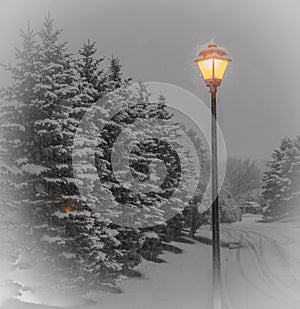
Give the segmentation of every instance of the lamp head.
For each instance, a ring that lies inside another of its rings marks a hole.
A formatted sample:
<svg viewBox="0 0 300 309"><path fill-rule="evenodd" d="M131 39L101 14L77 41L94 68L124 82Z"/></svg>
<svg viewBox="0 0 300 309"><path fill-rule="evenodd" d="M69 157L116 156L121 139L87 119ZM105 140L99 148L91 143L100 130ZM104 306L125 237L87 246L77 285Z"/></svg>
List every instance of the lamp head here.
<svg viewBox="0 0 300 309"><path fill-rule="evenodd" d="M225 49L217 45L214 41L210 41L210 42L204 45L201 49L197 58L193 61L197 63L200 70L202 76L205 81L207 86L211 88L215 89L220 86L228 64L232 60L227 57L227 53Z"/></svg>

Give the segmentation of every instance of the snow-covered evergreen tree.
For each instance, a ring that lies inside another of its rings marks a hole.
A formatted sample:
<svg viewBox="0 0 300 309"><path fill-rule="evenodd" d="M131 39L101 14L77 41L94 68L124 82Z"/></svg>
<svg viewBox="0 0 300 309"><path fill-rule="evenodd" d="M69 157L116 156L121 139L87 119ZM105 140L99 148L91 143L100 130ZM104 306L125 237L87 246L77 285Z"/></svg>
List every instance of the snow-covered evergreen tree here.
<svg viewBox="0 0 300 309"><path fill-rule="evenodd" d="M49 106L45 113L46 121L38 122L47 125L51 118L51 124L58 124L60 128L56 127L50 132L49 149L53 151L50 157L46 157L45 161L51 164L51 175L43 178L50 183L46 186L53 189L51 196L51 213L47 214L51 219L48 234L44 231L42 240L57 244L57 256L61 258L63 267L69 263L64 260L72 260L72 269L77 271L84 278L93 279L109 280L105 275L107 269L117 271L121 268L117 261L115 247L119 246L114 234L108 228L108 224L94 210L87 206L86 202L78 192L72 172L71 152L73 148L73 138L80 119L93 102L99 95L99 91L93 88L93 70L97 70L97 65L101 60L93 62L87 61L85 66L90 66L90 71L78 75L78 67L72 57L67 51L65 43L60 43L58 39L59 31L53 31L52 19L47 18L43 29L40 34L42 45L43 64L47 70L43 76L50 77L44 81L51 81L46 90L54 89L54 95L46 99L42 109ZM98 203L105 202L105 194L96 197L92 195L88 197ZM42 128L43 133L41 144L48 140L46 130ZM83 166L85 170L84 177L90 177L87 166ZM93 48L86 53L88 59L93 53ZM89 145L89 149L83 146L82 151L89 151L93 145ZM91 187L94 183L94 179L90 179ZM85 49L90 49L90 45Z"/></svg>
<svg viewBox="0 0 300 309"><path fill-rule="evenodd" d="M108 67L105 73L105 77L103 81L104 81L105 89L107 92L116 90L124 85L128 85L132 79L131 78L125 79L122 78L122 66L119 59L113 56L110 57Z"/></svg>
<svg viewBox="0 0 300 309"><path fill-rule="evenodd" d="M180 191L189 190L189 188L177 188L184 171L194 171L188 164L191 164L188 149L178 143L177 138L181 136L179 125L171 121L172 116L168 111L165 104L165 99L161 97L154 103L150 103L150 95L145 84L141 82L135 90L120 89L114 93L111 100L106 100L105 110L109 110L111 106L118 106L120 110L102 130L99 148L103 149L102 157L107 163L111 161L112 148L119 149L119 156L115 158L118 164L129 161L130 175L137 180L139 191L132 190L132 184L119 182L119 177L124 178L125 170L113 171L109 166L109 173L100 177L102 183L110 183L110 187L116 201L128 210L123 213L122 219L128 223L132 221L131 226L140 227L140 234L143 238L141 231L148 232L153 231L166 240L170 240L179 235L183 225L175 218L166 222L166 218L170 218L183 209L183 202L179 197L168 204L168 200L172 197L174 190ZM120 150L125 149L129 140L137 141L130 153ZM123 227L121 235L132 235L132 229ZM122 132L126 132L128 137L117 141L117 138ZM177 151L181 153L181 158L185 157L186 161L180 162ZM143 252L143 250L138 250L133 244L133 252ZM160 175L163 171L166 170L166 175ZM194 177L192 172L187 177ZM132 238L131 244L137 243ZM137 210L142 208L142 214ZM124 103L129 99L129 104ZM122 211L121 205L118 210ZM135 254L136 259L139 256ZM152 226L147 228L144 226Z"/></svg>
<svg viewBox="0 0 300 309"><path fill-rule="evenodd" d="M81 79L81 86L80 84L81 92L81 106L85 101L90 108L90 104L94 102L103 96L106 91L105 88L105 78L104 69L99 67L103 62L104 58L96 58L96 54L97 50L95 47L95 42L91 42L88 40L78 52L80 57L77 61L77 70Z"/></svg>
<svg viewBox="0 0 300 309"><path fill-rule="evenodd" d="M38 121L43 117L40 105L45 102L42 93L46 96L49 87L42 88L43 77L42 72L43 65L41 55L42 48L38 35L31 30L28 23L27 31L21 31L22 47L16 50L16 65L6 65L5 69L11 74L13 85L1 90L1 189L5 190L1 196L5 200L1 202L1 210L6 210L6 214L2 218L8 224L7 229L8 241L11 247L15 247L16 251L12 253L16 260L15 267L27 269L45 260L45 256L38 246L36 240L43 233L40 228L49 226L50 217L45 221L45 213L49 212L49 194L43 178L50 170L43 159L43 145L39 139ZM8 238L14 235L13 239Z"/></svg>
<svg viewBox="0 0 300 309"><path fill-rule="evenodd" d="M3 132L2 136L1 169L3 175L1 179L6 185L8 195L19 198L17 206L24 208L23 216L28 218L28 230L33 233L36 239L40 240L50 256L63 271L70 268L82 277L104 278L105 269L117 272L121 267L116 261L117 251L114 251L119 244L115 237L117 232L109 228L107 222L105 224L96 212L85 205L76 187L72 173L71 153L75 131L78 124L78 114L74 113L75 108L84 106L82 85L87 89L86 80L78 74L73 57L69 54L65 43L60 43L59 38L60 30L54 30L52 20L49 15L45 21L43 29L36 35L29 28L27 33L21 32L23 39L22 50L17 50L17 65L5 67L12 75L14 85L1 91L3 102L1 106L3 119L2 126Z"/></svg>
<svg viewBox="0 0 300 309"><path fill-rule="evenodd" d="M288 171L288 177L290 180L290 185L286 193L287 197L286 197L289 209L291 209L289 211L291 215L299 215L300 211L300 136L297 136L294 142L293 148L289 151L289 157L291 162L290 163ZM293 198L288 198L291 196Z"/></svg>
<svg viewBox="0 0 300 309"><path fill-rule="evenodd" d="M35 93L34 89L39 80L40 76L37 72L40 65L38 55L39 47L36 41L36 36L28 24L27 32L21 31L22 43L22 50L16 49L16 59L17 63L14 67L10 65L4 67L11 75L15 83L11 86L1 90L1 96L2 100L1 109L1 139L2 145L1 149L2 169L3 174L2 181L4 182L2 187L7 189L7 194L15 200L26 201L31 197L35 195L35 189L33 183L35 180L45 168L36 162L36 155L34 147L34 137L33 126L31 118L35 113Z"/></svg>
<svg viewBox="0 0 300 309"><path fill-rule="evenodd" d="M1 107L2 124L1 149L1 179L7 194L14 197L11 205L21 208L29 231L48 253L48 261L55 261L57 270L72 272L78 281L88 283L99 281L112 282L122 271L126 273L144 257L155 259L161 250L161 239L171 239L180 233L176 220L165 222L184 207L181 198L175 198L165 207L166 203L176 190L184 196L189 190L188 183L195 175L187 171L194 171L192 159L185 145L178 144L180 126L173 122L165 104L165 98L159 97L157 102L151 104L146 85L142 83L133 91L127 87L130 80L122 78L121 64L118 59L112 57L106 70L101 69L102 58L96 58L95 44L88 42L79 52L80 58L76 60L68 51L67 44L59 42L61 30L55 30L52 19L48 16L41 31L36 34L30 30L21 33L23 45L16 55L17 65L5 67L12 75L13 85L1 91L2 102ZM140 185L138 193L119 181L111 167L111 156L117 138L123 131L138 142L125 159L129 162L130 172ZM73 143L82 118L94 106L95 117L87 118L87 134L78 139L80 146L75 152ZM127 227L113 222L112 218L123 206L133 210L125 214L126 221L129 216L138 228ZM79 194L78 186L81 181L87 184L85 194ZM108 123L105 117L117 107L118 111ZM103 130L97 140L93 140L99 126L103 125ZM95 165L81 159L92 155ZM141 121L143 131L135 130L137 121ZM185 187L179 187L183 175L187 181ZM96 185L99 180L105 185L99 189ZM138 209L145 209L144 215L140 215ZM159 120L154 127L151 120ZM154 256L149 256L149 250L155 252ZM180 163L179 156L187 160ZM95 105L99 98L104 100ZM72 169L76 171L76 181Z"/></svg>
<svg viewBox="0 0 300 309"><path fill-rule="evenodd" d="M281 142L279 149L275 149L272 155L273 160L267 163L268 170L265 173L262 185L263 193L262 193L266 204L265 206L264 215L267 217L279 217L289 215L291 215L297 211L299 207L299 190L300 192L299 176L300 162L299 164L300 155L299 157L300 152L299 137L297 139L293 140L289 138L284 138Z"/></svg>
<svg viewBox="0 0 300 309"><path fill-rule="evenodd" d="M283 176L282 159L284 155L284 149L282 144L279 149L275 149L272 155L273 160L267 163L266 166L268 170L265 173L263 178L262 187L263 191L262 194L266 203L264 212L265 216L275 217L279 217L282 213L281 194L281 190L283 186L283 181L282 183Z"/></svg>

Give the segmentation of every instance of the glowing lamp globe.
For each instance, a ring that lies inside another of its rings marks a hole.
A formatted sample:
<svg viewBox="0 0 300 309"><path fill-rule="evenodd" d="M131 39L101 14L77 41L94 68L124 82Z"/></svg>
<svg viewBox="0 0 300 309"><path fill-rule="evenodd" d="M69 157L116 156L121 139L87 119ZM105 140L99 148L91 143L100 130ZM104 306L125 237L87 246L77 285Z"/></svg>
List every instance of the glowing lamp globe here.
<svg viewBox="0 0 300 309"><path fill-rule="evenodd" d="M197 64L200 70L202 76L206 83L208 87L216 88L221 85L222 80L226 70L228 63L232 60L227 57L227 53L225 49L217 45L215 42L212 41L202 47L197 59L194 60Z"/></svg>

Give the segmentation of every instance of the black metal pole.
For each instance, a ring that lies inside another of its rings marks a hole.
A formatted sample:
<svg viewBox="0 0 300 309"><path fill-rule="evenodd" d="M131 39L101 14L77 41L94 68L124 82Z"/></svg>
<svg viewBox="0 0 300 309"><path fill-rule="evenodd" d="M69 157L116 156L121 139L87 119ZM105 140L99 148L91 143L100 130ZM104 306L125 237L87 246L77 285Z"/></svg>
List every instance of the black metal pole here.
<svg viewBox="0 0 300 309"><path fill-rule="evenodd" d="M220 245L220 230L219 215L218 192L218 168L217 145L217 118L216 95L216 87L210 87L211 97L211 127L212 149L212 237L213 271L213 309L222 309L221 278L221 268Z"/></svg>

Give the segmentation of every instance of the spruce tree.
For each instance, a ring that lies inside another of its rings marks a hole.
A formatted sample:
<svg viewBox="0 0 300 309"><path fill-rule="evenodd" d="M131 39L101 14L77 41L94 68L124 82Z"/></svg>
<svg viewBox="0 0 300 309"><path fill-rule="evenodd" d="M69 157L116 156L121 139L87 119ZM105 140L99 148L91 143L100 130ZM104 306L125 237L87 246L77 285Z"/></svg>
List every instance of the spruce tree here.
<svg viewBox="0 0 300 309"><path fill-rule="evenodd" d="M42 44L43 64L46 68L46 78L48 73L51 81L55 96L48 98L46 106L50 108L45 113L48 119L53 116L53 121L59 122L60 128L55 128L49 135L49 148L54 149L56 155L46 158L45 162L51 163L51 176L47 175L46 180L50 182L49 187L53 190L51 196L51 212L46 215L50 218L50 227L48 235L44 231L42 240L57 244L56 249L58 260L63 267L72 265L71 270L77 272L82 277L84 282L109 281L109 270L117 271L120 267L116 260L116 254L114 250L118 245L118 241L114 238L116 231L109 229L106 222L92 209L88 205L78 191L72 171L71 153L73 149L73 139L81 117L92 102L99 96L99 92L93 90L91 82L95 82L91 73L86 71L84 75L80 75L76 69L75 61L67 51L65 43L60 43L58 39L60 31L54 31L52 20L48 18L40 34ZM88 198L98 203L106 199L102 193L101 198L89 194ZM92 69L96 69L95 65L101 61L93 63L87 61L87 65ZM86 165L84 177L90 177ZM89 58L93 50L89 50L86 58ZM42 139L47 141L47 135L46 131ZM82 151L88 151L88 147L83 147ZM91 186L94 184L94 179L90 179ZM60 138L55 138L57 133ZM90 49L91 45L85 48Z"/></svg>
<svg viewBox="0 0 300 309"><path fill-rule="evenodd" d="M35 85L39 82L40 76L37 72L40 65L38 54L39 48L36 39L36 35L28 26L27 32L21 31L22 43L22 50L16 49L16 57L17 63L14 67L10 65L4 67L11 75L15 83L11 86L1 90L1 95L2 101L1 108L2 148L1 146L2 170L5 176L1 180L5 182L3 187L7 189L7 194L22 204L22 200L26 200L35 195L35 190L34 183L40 174L45 168L37 163L36 157L37 155L35 149L33 124L31 119L36 111L35 107L36 103Z"/></svg>
<svg viewBox="0 0 300 309"><path fill-rule="evenodd" d="M24 269L30 268L34 265L41 261L41 253L37 247L32 235L32 227L30 217L27 212L28 206L32 207L32 200L36 193L35 180L40 177L41 172L45 171L45 168L36 162L36 156L33 135L33 127L31 119L35 112L35 85L40 77L37 72L40 64L38 55L39 49L37 41L37 36L31 29L29 23L26 31L21 31L22 44L21 48L17 49L15 54L16 62L16 66L8 65L3 67L11 76L14 82L11 86L1 89L1 104L0 108L1 126L0 167L0 177L1 195L0 199L1 215L1 241L2 239L1 255L3 261L8 260L15 262L15 266ZM24 256L31 257L30 261L25 264L21 265ZM6 266L10 269L12 264Z"/></svg>
<svg viewBox="0 0 300 309"><path fill-rule="evenodd" d="M286 147L284 156L282 159L282 165L284 178L282 179L283 185L281 189L281 197L284 211L290 215L294 215L299 214L299 208L300 176L300 140L298 136L297 138L289 142Z"/></svg>
<svg viewBox="0 0 300 309"><path fill-rule="evenodd" d="M266 204L265 209L264 216L276 217L281 215L282 211L281 207L280 194L283 184L281 181L283 174L282 163L283 153L282 149L275 149L272 155L273 160L267 163L266 165L268 169L265 173L262 185L263 193L262 193Z"/></svg>
<svg viewBox="0 0 300 309"><path fill-rule="evenodd" d="M81 79L81 83L80 88L82 97L84 94L87 96L81 98L81 104L85 102L88 107L104 95L105 91L104 87L105 82L104 69L100 68L101 63L103 63L104 58L96 58L96 54L97 50L95 47L95 42L91 42L88 40L78 52L79 56L76 67L77 70Z"/></svg>
<svg viewBox="0 0 300 309"><path fill-rule="evenodd" d="M176 139L180 136L179 125L171 121L172 116L167 110L163 97L158 98L159 102L152 103L145 83L140 83L134 91L120 88L119 91L115 91L111 99L106 101L105 110L109 110L112 106L118 106L120 110L103 129L99 148L103 149L101 159L110 163L111 159L112 149L127 147L128 140L116 140L124 129L129 139L138 141L130 153L119 151L121 155L115 159L122 165L123 161L129 162L131 174L139 183L139 192L134 192L130 186L118 181L118 176L122 176L124 170L118 171L119 175L108 166L109 173L100 175L101 182L110 184L111 191L119 205L117 209L122 212L122 205L127 208L121 219L127 218L126 223L132 221L132 226L141 227L135 231L143 238L144 233L155 231L165 240L170 240L179 235L183 225L174 219L166 223L166 218L171 218L184 208L181 199L173 199L172 203L166 204L179 184L182 172L196 170L190 168L191 161L189 152L183 145L179 145ZM127 251L129 246L125 246L126 256L131 253L138 259L138 252L144 252L133 245L141 243L136 238L136 233L132 233L132 228L118 228L123 239L133 237L131 250ZM161 170L160 165L165 165L167 172L166 177L161 179L159 174L154 174ZM149 176L162 181L160 189L154 181L152 186ZM181 152L181 157L188 158L185 162L180 162L176 151ZM161 120L153 125L151 121L156 119ZM137 122L141 120L142 132ZM150 174L153 165L155 173ZM193 173L189 173L188 177L194 177ZM143 210L142 214L139 213L139 208ZM170 146L173 142L175 149ZM188 191L189 188L180 188ZM145 211L150 212L146 216ZM150 228L143 228L150 225ZM164 135L164 139L159 138Z"/></svg>
<svg viewBox="0 0 300 309"><path fill-rule="evenodd" d="M110 57L108 67L105 73L104 83L106 92L113 91L125 85L129 85L132 79L131 78L125 79L122 78L122 66L119 59L113 56Z"/></svg>
<svg viewBox="0 0 300 309"><path fill-rule="evenodd" d="M267 217L273 217L273 218L285 216L295 213L298 207L299 197L299 156L300 152L299 148L299 138L293 140L289 138L284 138L281 142L279 149L275 149L272 155L273 160L267 163L268 170L265 173L262 184L263 193L263 197L265 201L265 206L264 215Z"/></svg>
<svg viewBox="0 0 300 309"><path fill-rule="evenodd" d="M23 39L22 51L17 50L17 63L15 67L9 66L5 67L12 75L15 85L2 90L3 103L2 108L3 121L2 160L1 168L4 175L2 179L7 185L8 194L19 199L13 202L24 209L23 215L28 218L28 229L48 252L49 259L55 261L57 267L63 271L71 271L78 274L78 278L100 281L101 278L109 282L109 276L103 275L109 271L117 272L120 267L116 260L118 242L116 238L117 231L110 229L97 213L85 205L76 187L72 171L71 153L73 146L73 139L78 122L74 114L74 108L86 104L82 97L82 90L81 86L84 81L76 72L74 59L68 52L66 44L59 41L60 30L54 30L52 20L49 15L45 21L43 29L36 35L29 29L27 33L21 32Z"/></svg>

